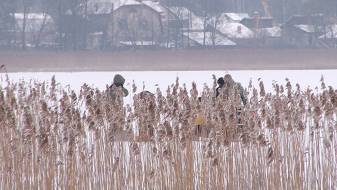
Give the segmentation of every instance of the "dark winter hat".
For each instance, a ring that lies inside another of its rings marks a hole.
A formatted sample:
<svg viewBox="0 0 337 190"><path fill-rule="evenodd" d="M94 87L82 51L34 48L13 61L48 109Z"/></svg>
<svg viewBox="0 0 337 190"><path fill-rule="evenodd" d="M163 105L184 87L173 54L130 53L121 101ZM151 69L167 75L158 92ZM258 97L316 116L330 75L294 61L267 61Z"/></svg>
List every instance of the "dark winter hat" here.
<svg viewBox="0 0 337 190"><path fill-rule="evenodd" d="M114 77L113 81L114 85L119 86L123 86L125 82L125 80L123 76L119 74L116 74Z"/></svg>
<svg viewBox="0 0 337 190"><path fill-rule="evenodd" d="M222 85L224 85L224 79L225 78L221 77L217 80L217 84Z"/></svg>

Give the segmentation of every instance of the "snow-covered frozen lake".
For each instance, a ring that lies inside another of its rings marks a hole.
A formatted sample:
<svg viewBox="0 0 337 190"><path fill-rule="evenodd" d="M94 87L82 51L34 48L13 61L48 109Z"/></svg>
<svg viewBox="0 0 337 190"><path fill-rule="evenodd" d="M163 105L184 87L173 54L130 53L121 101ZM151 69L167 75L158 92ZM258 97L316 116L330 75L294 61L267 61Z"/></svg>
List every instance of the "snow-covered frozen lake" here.
<svg viewBox="0 0 337 190"><path fill-rule="evenodd" d="M140 92L145 85L145 89L151 92L155 92L158 87L164 92L170 84L175 83L177 76L181 85L185 83L190 90L193 80L201 91L205 83L211 87L213 85L213 81L212 77L213 73L217 77L223 76L228 73L232 75L234 79L242 84L244 88L248 86L251 79L254 86L258 88L259 78L261 78L264 82L265 88L268 92L272 90L272 84L275 80L279 84L284 84L286 83L285 79L288 78L295 87L296 82L300 84L302 89L309 87L313 89L316 87L320 87L320 80L323 75L327 86L331 86L337 89L337 70L270 70L266 71L260 70L253 70L249 71L155 71L133 72L62 72L58 72L16 73L8 73L10 80L14 82L22 80L29 81L50 81L53 75L55 75L56 81L63 86L69 86L77 92L83 84L86 83L91 86L102 90L105 89L106 85L112 83L114 75L118 73L123 75L126 79L126 83L125 87L131 92L133 80L137 87L137 92ZM4 85L4 74L1 74L0 84Z"/></svg>
<svg viewBox="0 0 337 190"><path fill-rule="evenodd" d="M311 86L312 87L319 86L321 77L324 76L326 84L337 88L337 70L279 70L271 71L253 70L251 71L165 71L123 72L54 72L37 72L32 73L28 72L22 73L8 73L9 76L12 81L27 80L49 81L54 74L57 81L63 85L70 85L72 88L77 89L85 83L96 87L100 89L105 87L106 84L112 84L113 76L118 73L123 75L126 79L126 88L131 87L132 81L134 81L138 88L142 87L144 83L147 90L152 91L156 89L158 85L162 88L166 88L169 85L175 82L176 78L178 77L181 84L185 83L189 86L194 80L200 88L204 84L212 85L213 82L212 77L213 74L218 77L223 76L228 73L232 75L234 79L246 87L249 83L250 79L252 79L254 85L258 85L258 79L260 78L264 81L266 89L270 90L272 86L272 82L275 81L281 84L285 84L285 78L288 78L293 84L298 83L303 87ZM1 74L1 82L3 82L4 74Z"/></svg>

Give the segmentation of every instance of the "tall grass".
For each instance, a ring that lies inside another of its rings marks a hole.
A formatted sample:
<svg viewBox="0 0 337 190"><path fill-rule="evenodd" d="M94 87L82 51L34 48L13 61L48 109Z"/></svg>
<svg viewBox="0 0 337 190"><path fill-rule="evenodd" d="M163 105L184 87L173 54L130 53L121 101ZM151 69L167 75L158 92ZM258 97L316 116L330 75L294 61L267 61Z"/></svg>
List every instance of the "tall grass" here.
<svg viewBox="0 0 337 190"><path fill-rule="evenodd" d="M133 94L133 105L125 105L120 101L111 100L107 93L84 84L78 94L70 89L61 88L53 77L52 82L25 82L11 83L9 79L0 89L0 189L7 189L230 189L337 189L337 140L336 136L337 92L331 87L326 87L323 80L319 90L306 89L302 90L298 84L294 89L288 80L285 86L274 84L274 92L265 92L262 80L258 89L248 85L245 92L250 101L243 107L236 89L229 97L214 98L214 87L205 86L202 92L198 92L195 83L190 90L180 85L178 80L163 93L158 89L155 95ZM196 117L201 117L205 122L198 130L195 123ZM242 108L241 119L242 125L238 125L237 108Z"/></svg>

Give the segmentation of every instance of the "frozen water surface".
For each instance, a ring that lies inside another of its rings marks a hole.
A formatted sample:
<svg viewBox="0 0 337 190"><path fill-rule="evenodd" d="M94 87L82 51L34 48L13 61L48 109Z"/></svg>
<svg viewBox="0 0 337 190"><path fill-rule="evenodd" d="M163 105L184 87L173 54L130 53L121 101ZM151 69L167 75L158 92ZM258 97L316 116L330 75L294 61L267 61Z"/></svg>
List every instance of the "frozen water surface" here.
<svg viewBox="0 0 337 190"><path fill-rule="evenodd" d="M76 91L85 83L86 83L90 86L103 90L107 84L111 84L113 80L113 76L118 73L123 75L126 79L126 88L131 90L133 81L135 82L138 92L142 90L145 84L145 90L155 92L156 88L160 87L162 91L165 91L169 85L175 83L177 77L179 77L179 82L181 85L185 83L189 89L194 80L201 91L205 83L211 87L213 83L212 75L214 74L217 77L223 76L228 73L232 75L235 81L240 82L244 88L248 87L250 79L252 81L254 86L258 88L258 79L261 78L264 82L265 87L267 91L272 91L272 84L275 80L279 84L285 84L285 79L287 78L294 84L299 83L302 89L310 86L311 88L320 87L320 78L324 75L324 79L327 86L337 87L337 70L285 70L269 71L255 70L253 71L155 71L133 72L77 72L73 73L67 72L57 72L17 73L9 73L10 81L16 81L23 80L28 81L32 80L43 81L50 81L53 75L55 75L56 81L63 86L69 86ZM3 73L1 76L1 83L5 82Z"/></svg>

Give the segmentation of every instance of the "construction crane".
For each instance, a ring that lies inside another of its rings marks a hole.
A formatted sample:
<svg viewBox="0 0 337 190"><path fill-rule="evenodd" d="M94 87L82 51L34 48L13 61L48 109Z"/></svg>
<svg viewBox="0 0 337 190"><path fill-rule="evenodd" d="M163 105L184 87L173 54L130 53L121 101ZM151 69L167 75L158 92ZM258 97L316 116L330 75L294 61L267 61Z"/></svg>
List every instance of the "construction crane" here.
<svg viewBox="0 0 337 190"><path fill-rule="evenodd" d="M261 3L263 7L265 14L265 16L269 17L273 17L272 16L269 5L269 0L261 0Z"/></svg>

